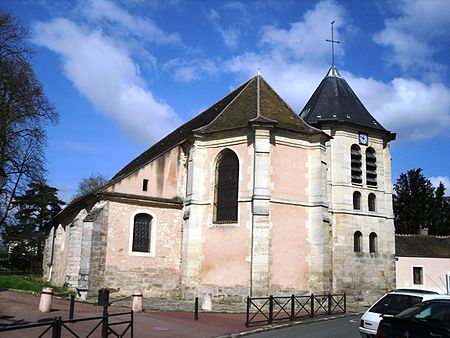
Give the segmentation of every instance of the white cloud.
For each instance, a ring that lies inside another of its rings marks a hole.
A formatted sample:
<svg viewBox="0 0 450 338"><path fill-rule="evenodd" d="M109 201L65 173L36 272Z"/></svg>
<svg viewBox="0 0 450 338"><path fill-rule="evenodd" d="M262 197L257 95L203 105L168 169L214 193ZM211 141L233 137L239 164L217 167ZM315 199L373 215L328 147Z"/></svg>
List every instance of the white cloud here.
<svg viewBox="0 0 450 338"><path fill-rule="evenodd" d="M433 60L433 55L440 50L439 46L441 42L447 42L450 36L450 31L448 28L450 24L450 2L447 0L418 0L410 1L403 0L394 3L394 7L395 17L390 17L384 21L385 28L373 36L375 42L390 49L387 59L392 66L399 65L403 71L409 72L414 71L422 73L425 79L439 79L443 70L445 70L445 66Z"/></svg>
<svg viewBox="0 0 450 338"><path fill-rule="evenodd" d="M82 10L85 17L92 21L97 22L102 20L114 24L114 29L117 30L119 25L122 29L124 29L127 35L137 35L140 39L144 39L159 44L181 45L181 39L177 33L167 33L162 30L154 23L148 19L132 15L112 2L105 0L91 0L84 5Z"/></svg>
<svg viewBox="0 0 450 338"><path fill-rule="evenodd" d="M154 97L152 93L146 88L145 83L140 75L139 68L128 55L125 49L106 36L99 30L92 30L82 27L67 19L58 18L48 22L38 22L33 27L34 42L51 50L61 56L65 75L83 95L89 99L97 109L107 116L112 117L130 138L137 142L148 143L154 141L173 129L179 124L180 120L171 107L165 102Z"/></svg>
<svg viewBox="0 0 450 338"><path fill-rule="evenodd" d="M169 61L164 64L162 69L165 71L168 71L172 73L172 77L177 81L189 83L190 82L201 79L204 75L211 76L218 75L219 71L216 61L205 59L200 59L184 60L177 58Z"/></svg>
<svg viewBox="0 0 450 338"><path fill-rule="evenodd" d="M450 178L447 176L433 176L435 177L430 177L429 179L434 187L438 187L441 182L443 183L446 189L445 194L447 195L445 196L450 196Z"/></svg>
<svg viewBox="0 0 450 338"><path fill-rule="evenodd" d="M224 28L220 23L220 16L218 12L210 8L210 11L207 17L213 26L216 31L220 34L225 44L228 48L233 49L237 47L239 41L240 33L238 29L234 27Z"/></svg>
<svg viewBox="0 0 450 338"><path fill-rule="evenodd" d="M342 24L346 22L346 15L343 7L332 1L324 1L318 3L313 9L306 12L303 16L303 20L291 24L289 29L281 29L274 26L269 26L263 27L262 32L261 43L268 45L273 50L283 54L288 58L292 58L305 62L317 64L330 63L330 45L324 42L327 39L331 39L329 23L334 20L334 25L336 34L335 39L339 40L339 29ZM336 56L340 57L343 53L343 47L336 49Z"/></svg>

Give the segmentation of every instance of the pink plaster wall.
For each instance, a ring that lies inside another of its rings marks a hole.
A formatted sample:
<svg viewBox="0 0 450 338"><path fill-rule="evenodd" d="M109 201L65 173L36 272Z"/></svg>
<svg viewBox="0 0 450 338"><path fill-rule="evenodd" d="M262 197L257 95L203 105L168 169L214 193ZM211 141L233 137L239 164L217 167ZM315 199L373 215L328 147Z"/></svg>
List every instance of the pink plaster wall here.
<svg viewBox="0 0 450 338"><path fill-rule="evenodd" d="M176 147L171 150L115 184L107 189L109 190L107 191L163 198L172 198L177 197L177 186L178 164L179 147ZM148 190L143 192L143 180L148 178Z"/></svg>
<svg viewBox="0 0 450 338"><path fill-rule="evenodd" d="M251 179L250 172L253 163L252 159L249 155L249 149L246 143L227 147L236 153L239 159L239 218L237 224L221 225L212 224L212 215L214 196L214 184L215 166L218 153L226 148L210 148L207 152L208 161L205 161L207 177L206 181L209 182L209 189L205 189L205 199L209 200L211 204L207 207L211 213L205 221L203 250L204 254L201 269L200 277L202 285L222 287L247 287L250 274L250 262L245 260L249 256L250 235L248 226L250 218L250 209L249 202L241 201L251 195Z"/></svg>
<svg viewBox="0 0 450 338"><path fill-rule="evenodd" d="M270 251L272 256L270 268L271 277L270 281L271 285L271 289L286 289L307 290L307 279L306 277L308 270L306 259L308 255L308 249L306 244L307 234L305 225L306 219L306 212L304 207L271 203L271 210L272 227L271 232L271 246Z"/></svg>
<svg viewBox="0 0 450 338"><path fill-rule="evenodd" d="M445 283L446 273L450 273L450 258L433 258L411 257L398 257L396 264L396 288L412 288L432 290L441 293L446 293L446 285ZM423 285L418 285L413 283L413 266L423 266Z"/></svg>
<svg viewBox="0 0 450 338"><path fill-rule="evenodd" d="M155 207L136 206L118 203L110 202L109 211L109 217L108 238L105 267L105 283L107 287L119 289L122 294L129 294L137 290L143 292L145 297L164 297L173 296L179 287L180 275L180 270L182 226L182 211L177 209L166 209ZM133 216L135 212L149 212L154 218L153 226L156 226L156 235L152 237L156 244L154 256L140 256L130 252L130 239Z"/></svg>
<svg viewBox="0 0 450 338"><path fill-rule="evenodd" d="M307 202L306 190L307 184L306 180L307 166L307 150L290 146L277 144L278 145L272 145L272 179L273 183L272 198L278 199L293 200Z"/></svg>
<svg viewBox="0 0 450 338"><path fill-rule="evenodd" d="M202 263L200 276L202 285L209 285L221 287L237 287L235 286L247 287L250 274L250 264L245 260L249 252L249 230L244 226L236 227L214 227L205 229L204 255L204 259Z"/></svg>

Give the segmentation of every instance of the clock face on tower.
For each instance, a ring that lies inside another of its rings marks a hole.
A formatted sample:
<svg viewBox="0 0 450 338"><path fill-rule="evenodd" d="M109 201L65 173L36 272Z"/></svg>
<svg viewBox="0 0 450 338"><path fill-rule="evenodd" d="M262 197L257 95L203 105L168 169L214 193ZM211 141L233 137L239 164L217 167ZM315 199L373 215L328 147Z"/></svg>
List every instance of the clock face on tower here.
<svg viewBox="0 0 450 338"><path fill-rule="evenodd" d="M368 135L365 133L360 132L359 135L359 143L362 145L367 145L368 143Z"/></svg>

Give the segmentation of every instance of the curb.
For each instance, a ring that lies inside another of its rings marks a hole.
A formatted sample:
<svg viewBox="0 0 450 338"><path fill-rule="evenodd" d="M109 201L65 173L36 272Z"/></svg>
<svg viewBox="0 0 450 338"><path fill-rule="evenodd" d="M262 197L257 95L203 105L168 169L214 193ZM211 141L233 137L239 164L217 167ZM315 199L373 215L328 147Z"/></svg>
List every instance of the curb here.
<svg viewBox="0 0 450 338"><path fill-rule="evenodd" d="M243 331L238 333L234 333L215 337L216 338L234 338L241 337L274 330L279 330L285 328L311 324L319 322L332 320L344 318L349 317L362 315L362 313L350 313L348 314L336 315L328 317L315 318L301 321L295 321L282 324L277 324L267 325L247 331Z"/></svg>

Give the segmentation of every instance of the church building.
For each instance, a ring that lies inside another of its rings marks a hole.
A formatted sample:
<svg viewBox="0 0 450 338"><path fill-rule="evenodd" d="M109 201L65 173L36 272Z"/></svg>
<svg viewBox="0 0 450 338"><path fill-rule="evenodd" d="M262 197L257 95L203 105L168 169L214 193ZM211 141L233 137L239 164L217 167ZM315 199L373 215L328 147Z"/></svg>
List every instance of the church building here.
<svg viewBox="0 0 450 338"><path fill-rule="evenodd" d="M394 228L393 221L390 143L396 136L384 128L366 109L334 65L328 72L300 113L295 113L260 75L253 77L209 108L178 128L126 165L104 187L75 200L56 216L49 225L44 255L44 276L53 284L79 288L93 294L105 286L126 295L140 290L145 296L189 299L210 295L214 299L240 301L249 296L313 293L347 293L353 302L369 304L386 291L395 287Z"/></svg>

